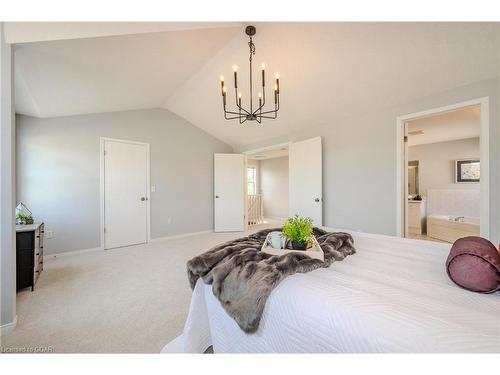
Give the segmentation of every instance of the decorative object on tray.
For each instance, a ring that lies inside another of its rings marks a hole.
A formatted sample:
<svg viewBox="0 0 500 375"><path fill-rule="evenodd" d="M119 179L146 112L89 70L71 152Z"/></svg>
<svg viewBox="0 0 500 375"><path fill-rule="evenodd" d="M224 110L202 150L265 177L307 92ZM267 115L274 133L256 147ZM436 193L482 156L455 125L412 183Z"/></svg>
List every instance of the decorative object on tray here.
<svg viewBox="0 0 500 375"><path fill-rule="evenodd" d="M293 253L304 254L312 258L321 260L322 262L324 259L324 254L322 249L315 237L311 236L310 240L309 240L307 245L307 249L303 250L297 249L293 249L290 244L291 241L287 240L282 232L271 232L268 235L262 247L261 251L271 255L275 255L279 256L288 254ZM275 233L281 234L285 241L284 246L278 248L273 245L272 240L273 242L272 235Z"/></svg>
<svg viewBox="0 0 500 375"><path fill-rule="evenodd" d="M326 268L336 261L341 261L349 255L355 254L354 242L352 236L346 232L330 233L318 228L313 228L312 235L324 254L324 261L307 256L308 251L292 251L279 256L269 254L261 249L269 234L275 231L279 232L280 228L265 230L219 245L187 262L188 277L192 290L200 277L207 284L211 284L213 293L226 311L237 323L244 332L252 333L257 331L267 299L273 290L285 277L298 273L305 273L320 268Z"/></svg>
<svg viewBox="0 0 500 375"><path fill-rule="evenodd" d="M21 202L16 206L16 223L19 224L33 224L34 222L32 214L32 212L27 208L28 207Z"/></svg>
<svg viewBox="0 0 500 375"><path fill-rule="evenodd" d="M281 231L274 231L269 233L267 239L266 237L266 241L272 248L277 249L283 249L285 248L287 243L287 239Z"/></svg>
<svg viewBox="0 0 500 375"><path fill-rule="evenodd" d="M480 159L465 159L463 160L455 160L455 183L480 183Z"/></svg>
<svg viewBox="0 0 500 375"><path fill-rule="evenodd" d="M285 224L283 228L283 232L286 237L290 240L292 249L297 250L306 250L307 248L312 246L311 237L312 239L313 226L313 222L311 218L305 217L301 217L296 214L294 218L289 218Z"/></svg>

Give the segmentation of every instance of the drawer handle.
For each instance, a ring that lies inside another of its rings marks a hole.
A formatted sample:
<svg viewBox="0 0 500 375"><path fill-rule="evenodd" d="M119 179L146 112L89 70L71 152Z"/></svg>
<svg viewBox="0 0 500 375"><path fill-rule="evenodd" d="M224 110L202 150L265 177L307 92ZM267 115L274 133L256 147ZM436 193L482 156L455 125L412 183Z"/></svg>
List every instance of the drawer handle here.
<svg viewBox="0 0 500 375"><path fill-rule="evenodd" d="M37 257L40 253L36 253Z"/></svg>
<svg viewBox="0 0 500 375"><path fill-rule="evenodd" d="M39 273L38 269L37 271L36 269L35 273Z"/></svg>

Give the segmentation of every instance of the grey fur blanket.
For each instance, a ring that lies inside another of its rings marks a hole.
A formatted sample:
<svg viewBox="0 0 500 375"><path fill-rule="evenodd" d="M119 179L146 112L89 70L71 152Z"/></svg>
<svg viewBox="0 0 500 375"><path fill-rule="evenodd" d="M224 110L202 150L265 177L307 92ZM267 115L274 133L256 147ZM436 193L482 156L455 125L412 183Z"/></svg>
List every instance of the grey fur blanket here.
<svg viewBox="0 0 500 375"><path fill-rule="evenodd" d="M305 273L316 269L329 267L334 261L341 261L347 256L355 253L352 235L345 233L330 233L315 227L313 233L324 252L324 261L311 258L305 254L291 253L280 256L274 256L260 251L267 234L272 231L281 230L281 228L274 228L260 231L247 237L241 238L219 245L187 262L188 277L192 290L200 276L206 284L212 284L213 293L217 297L228 314L235 320L242 330L250 334L257 330L264 310L265 304L271 292L285 277L297 273Z"/></svg>

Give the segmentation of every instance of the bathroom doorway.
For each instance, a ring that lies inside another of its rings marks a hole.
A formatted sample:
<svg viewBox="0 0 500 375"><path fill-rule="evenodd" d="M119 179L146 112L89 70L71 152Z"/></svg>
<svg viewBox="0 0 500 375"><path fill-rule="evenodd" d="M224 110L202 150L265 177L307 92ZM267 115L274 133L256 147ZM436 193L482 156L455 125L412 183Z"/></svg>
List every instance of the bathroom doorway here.
<svg viewBox="0 0 500 375"><path fill-rule="evenodd" d="M398 231L402 237L441 242L453 243L456 239L472 235L487 237L489 233L488 138L489 119L488 112L488 97L404 116L398 118L398 138L400 142L398 153Z"/></svg>

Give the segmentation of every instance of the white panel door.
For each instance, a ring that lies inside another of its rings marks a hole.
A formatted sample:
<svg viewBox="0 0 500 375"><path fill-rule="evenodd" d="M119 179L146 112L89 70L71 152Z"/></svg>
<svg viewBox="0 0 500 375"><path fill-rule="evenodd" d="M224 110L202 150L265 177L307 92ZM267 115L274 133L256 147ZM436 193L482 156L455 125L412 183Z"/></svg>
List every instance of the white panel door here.
<svg viewBox="0 0 500 375"><path fill-rule="evenodd" d="M245 198L246 194L245 183L245 157L241 154L214 154L214 228L215 232L237 231L245 231Z"/></svg>
<svg viewBox="0 0 500 375"><path fill-rule="evenodd" d="M149 190L148 183L149 149L147 144L131 143L124 141L104 140L104 247L107 249L144 243L148 242L148 210Z"/></svg>
<svg viewBox="0 0 500 375"><path fill-rule="evenodd" d="M289 153L289 191L290 195L289 208L289 213L291 217L296 214L312 218L315 226L320 226L323 224L322 217L322 146L320 137L310 139L290 144Z"/></svg>

